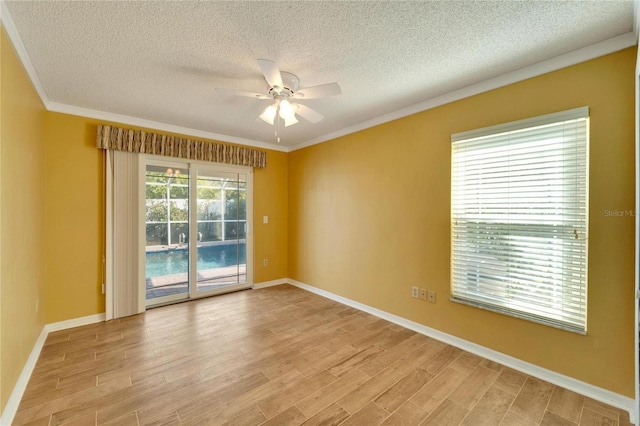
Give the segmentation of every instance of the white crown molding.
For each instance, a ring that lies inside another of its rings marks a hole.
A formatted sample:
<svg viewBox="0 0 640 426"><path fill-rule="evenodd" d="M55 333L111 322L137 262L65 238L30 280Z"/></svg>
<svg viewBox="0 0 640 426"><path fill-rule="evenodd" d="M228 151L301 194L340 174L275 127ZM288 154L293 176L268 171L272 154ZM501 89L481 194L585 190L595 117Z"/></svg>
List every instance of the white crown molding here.
<svg viewBox="0 0 640 426"><path fill-rule="evenodd" d="M565 54L506 74L441 95L410 106L318 137L290 147L289 152L321 143L398 119L453 102L528 79L590 60L636 45L637 39L635 32L629 32L624 34Z"/></svg>
<svg viewBox="0 0 640 426"><path fill-rule="evenodd" d="M0 425L11 425L13 421L23 395L35 367L40 354L43 348L49 333L52 332L105 321L105 314L104 313L48 324L44 326L29 356L17 381L6 405L0 417Z"/></svg>
<svg viewBox="0 0 640 426"><path fill-rule="evenodd" d="M640 27L640 0L633 0L633 30L635 37L636 43L638 40L640 30L639 25Z"/></svg>
<svg viewBox="0 0 640 426"><path fill-rule="evenodd" d="M156 130L180 134L183 135L225 142L278 151L288 152L290 150L286 147L263 142L210 132L148 120L131 116L90 109L50 101L47 108L49 111L119 123Z"/></svg>
<svg viewBox="0 0 640 426"><path fill-rule="evenodd" d="M535 365L460 338L409 320L404 318L315 287L289 278L287 283L321 296L351 307L368 313L419 333L493 361L556 385L589 397L609 405L628 411L632 420L635 415L635 401L630 398Z"/></svg>
<svg viewBox="0 0 640 426"><path fill-rule="evenodd" d="M48 108L49 100L39 78L36 70L32 63L8 9L4 0L0 0L0 20L23 66L42 102L45 108Z"/></svg>

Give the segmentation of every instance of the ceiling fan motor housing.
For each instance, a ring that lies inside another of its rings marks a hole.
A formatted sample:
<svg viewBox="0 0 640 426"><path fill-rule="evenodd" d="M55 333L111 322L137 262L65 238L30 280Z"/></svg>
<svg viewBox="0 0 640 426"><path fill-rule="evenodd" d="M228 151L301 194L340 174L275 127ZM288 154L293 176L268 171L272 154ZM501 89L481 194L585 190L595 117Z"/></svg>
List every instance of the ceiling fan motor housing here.
<svg viewBox="0 0 640 426"><path fill-rule="evenodd" d="M284 87L280 87L274 86L269 89L269 95L275 98L279 96L286 98L291 97L298 90L299 84L299 78L295 75L291 73L282 71L280 72L282 80Z"/></svg>

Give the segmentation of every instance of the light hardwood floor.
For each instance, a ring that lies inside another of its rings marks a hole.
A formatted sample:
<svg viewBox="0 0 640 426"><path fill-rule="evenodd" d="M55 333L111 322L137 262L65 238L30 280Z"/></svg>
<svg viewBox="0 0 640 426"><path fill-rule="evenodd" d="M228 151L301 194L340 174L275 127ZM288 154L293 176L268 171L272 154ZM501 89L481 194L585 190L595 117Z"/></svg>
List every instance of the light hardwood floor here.
<svg viewBox="0 0 640 426"><path fill-rule="evenodd" d="M154 309L132 317L50 333L15 417L14 425L299 425L411 425L426 424L449 425L630 425L627 413L403 328L373 316L294 287L286 285L246 291Z"/></svg>

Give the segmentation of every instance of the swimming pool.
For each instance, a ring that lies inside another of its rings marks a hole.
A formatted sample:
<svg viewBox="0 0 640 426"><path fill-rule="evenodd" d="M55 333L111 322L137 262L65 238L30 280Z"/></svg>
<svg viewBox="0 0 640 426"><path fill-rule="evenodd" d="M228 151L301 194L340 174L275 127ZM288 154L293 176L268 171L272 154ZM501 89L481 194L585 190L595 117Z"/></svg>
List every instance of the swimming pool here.
<svg viewBox="0 0 640 426"><path fill-rule="evenodd" d="M212 269L246 263L246 256L245 243L237 244L220 245L200 247L198 249L197 270ZM168 275L188 272L188 250L185 248L171 250L146 253L146 278L150 278Z"/></svg>

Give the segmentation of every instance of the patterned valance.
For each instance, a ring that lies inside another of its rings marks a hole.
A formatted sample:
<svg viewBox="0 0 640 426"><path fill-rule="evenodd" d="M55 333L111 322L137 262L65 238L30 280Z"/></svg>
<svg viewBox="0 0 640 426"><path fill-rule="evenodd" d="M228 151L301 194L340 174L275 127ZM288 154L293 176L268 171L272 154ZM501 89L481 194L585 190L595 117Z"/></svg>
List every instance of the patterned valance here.
<svg viewBox="0 0 640 426"><path fill-rule="evenodd" d="M106 125L99 125L97 135L97 147L102 149L126 151L135 153L174 157L193 160L213 162L260 168L266 167L266 152L256 149L194 140L136 130L127 129Z"/></svg>

